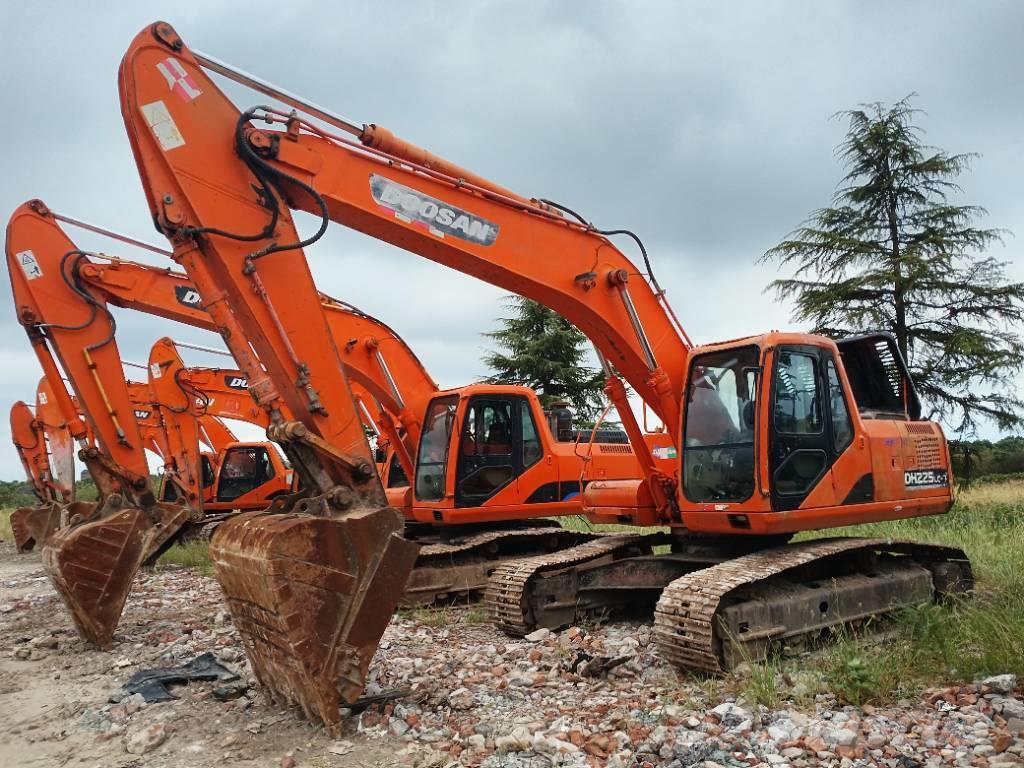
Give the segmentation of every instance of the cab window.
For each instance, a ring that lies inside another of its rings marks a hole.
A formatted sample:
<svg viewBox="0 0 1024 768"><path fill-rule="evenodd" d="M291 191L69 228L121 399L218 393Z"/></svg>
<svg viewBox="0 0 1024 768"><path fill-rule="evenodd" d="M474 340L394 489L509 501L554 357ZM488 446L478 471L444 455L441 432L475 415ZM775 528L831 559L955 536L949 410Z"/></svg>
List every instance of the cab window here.
<svg viewBox="0 0 1024 768"><path fill-rule="evenodd" d="M754 433L756 406L758 351L756 347L746 347L704 354L696 357L691 365L686 402L684 436L684 489L687 499L696 502L725 501L741 501L750 497L754 489Z"/></svg>
<svg viewBox="0 0 1024 768"><path fill-rule="evenodd" d="M826 366L828 382L834 449L837 454L842 453L851 442L853 437L853 427L851 417L847 407L837 369L833 360L828 360Z"/></svg>
<svg viewBox="0 0 1024 768"><path fill-rule="evenodd" d="M478 400L471 403L467 410L460 442L459 470L457 484L457 497L463 505L485 500L515 477L514 459L513 400Z"/></svg>
<svg viewBox="0 0 1024 768"><path fill-rule="evenodd" d="M422 432L416 467L415 490L416 498L426 501L438 501L444 497L445 487L445 477L450 439L458 401L455 397L437 399L431 402L428 408Z"/></svg>
<svg viewBox="0 0 1024 768"><path fill-rule="evenodd" d="M792 434L816 434L822 431L821 405L818 397L817 376L817 361L809 355L786 351L781 354L776 370L774 414L776 430L781 433Z"/></svg>
<svg viewBox="0 0 1024 768"><path fill-rule="evenodd" d="M526 401L520 401L522 436L522 467L526 468L537 462L542 457L542 450L540 441L532 415Z"/></svg>
<svg viewBox="0 0 1024 768"><path fill-rule="evenodd" d="M221 501L231 501L254 490L274 477L274 467L266 447L258 446L239 446L227 450L223 456L220 470L217 499Z"/></svg>

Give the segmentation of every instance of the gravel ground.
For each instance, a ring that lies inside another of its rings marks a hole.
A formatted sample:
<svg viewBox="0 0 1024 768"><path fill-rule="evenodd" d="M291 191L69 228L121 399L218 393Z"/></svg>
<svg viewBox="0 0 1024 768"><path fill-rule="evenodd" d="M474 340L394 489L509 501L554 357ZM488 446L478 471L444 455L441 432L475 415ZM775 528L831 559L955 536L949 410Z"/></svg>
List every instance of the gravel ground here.
<svg viewBox="0 0 1024 768"><path fill-rule="evenodd" d="M393 618L373 664L368 694L400 688L403 698L347 716L341 741L268 702L257 689L215 581L189 570L173 568L139 574L111 653L88 648L76 635L35 554L17 556L6 543L0 546L0 716L6 738L0 741L0 766L73 765L199 767L237 765L280 766L537 766L835 766L880 765L895 768L948 765L1024 768L1024 703L1017 680L1007 675L953 688L932 690L892 707L841 707L821 686L812 664L787 680L794 701L769 710L736 697L737 679L710 681L679 677L659 658L646 625L622 624L539 633L515 641L480 622L480 608L454 608L435 613L405 612ZM224 683L195 683L175 689L178 701L146 705L134 698L113 705L107 700L135 670L185 662L208 650L242 679L219 694L236 697L224 702L213 695Z"/></svg>

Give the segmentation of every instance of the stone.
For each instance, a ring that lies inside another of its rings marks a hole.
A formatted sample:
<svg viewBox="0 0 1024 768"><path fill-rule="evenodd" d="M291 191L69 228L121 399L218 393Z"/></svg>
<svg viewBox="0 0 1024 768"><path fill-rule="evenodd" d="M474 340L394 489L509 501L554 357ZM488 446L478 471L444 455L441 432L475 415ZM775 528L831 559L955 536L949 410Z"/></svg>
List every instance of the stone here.
<svg viewBox="0 0 1024 768"><path fill-rule="evenodd" d="M858 734L854 731L847 728L841 728L827 730L824 737L832 746L854 746L858 740Z"/></svg>
<svg viewBox="0 0 1024 768"><path fill-rule="evenodd" d="M712 714L717 716L722 726L730 730L737 731L745 730L751 728L752 718L751 713L739 706L733 703L724 703L717 706L711 710Z"/></svg>
<svg viewBox="0 0 1024 768"><path fill-rule="evenodd" d="M1011 674L1002 674L989 677L981 681L980 685L988 688L993 692L1001 694L1012 694L1017 684L1017 679L1015 675Z"/></svg>
<svg viewBox="0 0 1024 768"><path fill-rule="evenodd" d="M1014 718L1024 720L1024 703L1019 700L1011 698L1002 698L997 707L993 701L995 709L1007 720Z"/></svg>
<svg viewBox="0 0 1024 768"><path fill-rule="evenodd" d="M52 635L46 635L34 638L31 642L32 646L37 648L54 649L58 648L58 639Z"/></svg>
<svg viewBox="0 0 1024 768"><path fill-rule="evenodd" d="M280 759L280 768L296 768L297 763L294 757L290 755L286 755Z"/></svg>
<svg viewBox="0 0 1024 768"><path fill-rule="evenodd" d="M447 697L447 701L453 709L465 711L473 708L474 704L474 699L472 693L466 688L462 687L450 692Z"/></svg>
<svg viewBox="0 0 1024 768"><path fill-rule="evenodd" d="M15 659L23 660L27 660L31 657L32 648L26 645L24 645L15 649L13 655Z"/></svg>
<svg viewBox="0 0 1024 768"><path fill-rule="evenodd" d="M167 735L166 729L162 723L157 722L146 727L128 734L125 740L125 750L129 753L139 755L146 754L156 749L166 741Z"/></svg>
<svg viewBox="0 0 1024 768"><path fill-rule="evenodd" d="M346 755L353 750L354 746L352 742L341 740L335 742L326 749L330 754L339 755Z"/></svg>
<svg viewBox="0 0 1024 768"><path fill-rule="evenodd" d="M524 640L531 642L543 642L550 638L554 634L550 629L544 628L540 628L524 636Z"/></svg>
<svg viewBox="0 0 1024 768"><path fill-rule="evenodd" d="M883 734L876 731L872 731L867 735L866 742L867 746L871 749L880 749L888 743L887 737Z"/></svg>
<svg viewBox="0 0 1024 768"><path fill-rule="evenodd" d="M481 734L473 734L466 739L466 745L475 750L482 750L486 745L486 738Z"/></svg>
<svg viewBox="0 0 1024 768"><path fill-rule="evenodd" d="M388 729L391 734L397 737L402 737L410 730L410 726L402 719L395 717L391 717L388 725Z"/></svg>
<svg viewBox="0 0 1024 768"><path fill-rule="evenodd" d="M529 750L532 744L532 738L528 730L521 726L514 729L510 734L499 736L495 738L495 747L498 752L519 752Z"/></svg>
<svg viewBox="0 0 1024 768"><path fill-rule="evenodd" d="M1007 719L1006 729L1012 734L1021 735L1024 731L1024 719L1012 717Z"/></svg>

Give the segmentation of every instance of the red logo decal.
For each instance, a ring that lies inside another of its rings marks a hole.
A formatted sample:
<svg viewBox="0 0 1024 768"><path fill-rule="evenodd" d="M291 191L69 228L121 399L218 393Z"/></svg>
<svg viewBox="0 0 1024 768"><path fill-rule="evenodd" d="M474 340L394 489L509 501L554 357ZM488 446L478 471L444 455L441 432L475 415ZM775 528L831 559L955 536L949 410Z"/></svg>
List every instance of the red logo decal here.
<svg viewBox="0 0 1024 768"><path fill-rule="evenodd" d="M157 69L166 79L169 89L173 91L186 102L190 102L202 93L191 76L177 59L169 57L157 64Z"/></svg>

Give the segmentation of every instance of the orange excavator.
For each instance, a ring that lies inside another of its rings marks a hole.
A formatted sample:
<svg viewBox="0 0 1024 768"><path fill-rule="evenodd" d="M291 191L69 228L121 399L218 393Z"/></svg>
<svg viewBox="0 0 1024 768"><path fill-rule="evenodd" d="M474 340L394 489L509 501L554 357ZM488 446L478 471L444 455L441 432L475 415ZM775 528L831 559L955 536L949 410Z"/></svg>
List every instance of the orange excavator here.
<svg viewBox="0 0 1024 768"><path fill-rule="evenodd" d="M59 486L51 469L43 426L30 407L22 401L16 401L11 409L10 418L11 435L28 480L39 503L35 506L17 508L11 513L10 522L16 550L22 552L31 550L37 541L44 540L48 529L59 517L65 498L63 489Z"/></svg>
<svg viewBox="0 0 1024 768"><path fill-rule="evenodd" d="M158 503L150 484L144 445L129 397L114 336L114 322L69 277L65 267L80 254L72 249L63 255L56 270L43 267L22 236L34 241L32 223L17 227L18 213L7 231L6 250L18 318L25 329L66 424L97 487L98 503L73 502L62 511L68 522L42 545L43 562L57 589L70 609L81 634L101 647L108 647L132 580L120 577L125 567L133 575L143 561L158 554L191 515L184 505ZM64 370L88 417L97 445L90 444L88 432L60 375ZM83 561L95 564L93 570L78 567Z"/></svg>
<svg viewBox="0 0 1024 768"><path fill-rule="evenodd" d="M293 490L292 474L272 444L232 441L221 447L212 463L200 451L203 418L214 416L235 418L266 427L265 413L254 406L245 389L244 379L238 370L208 369L191 369L185 366L172 339L164 337L154 344L150 353L148 390L165 431L168 449L162 498L173 492L191 507L203 510L203 526L219 521L232 511L264 508L269 500Z"/></svg>
<svg viewBox="0 0 1024 768"><path fill-rule="evenodd" d="M701 347L692 345L664 297L639 238L626 230L601 230L563 205L522 197L396 137L381 126L351 122L186 46L169 24L157 23L138 34L121 63L121 108L155 223L174 245L174 256L212 301L210 310L240 365L252 356L238 336L279 359L252 374L262 376L256 398L274 413L280 400L289 401L298 421L270 427L290 451L314 444L319 457L337 457L338 431L350 418L351 399L340 385L327 405L324 373L334 362L309 301L315 289L301 253L335 221L549 306L577 325L595 344L608 374L606 391L616 406L644 475L639 479L592 482L584 489L585 505L594 521L671 527L669 554L634 553L663 539L624 535L503 566L492 576L488 603L503 626L516 633L538 623L562 623L581 607L655 602L656 637L666 657L683 666L714 670L841 625L887 614L898 607L970 588L971 572L965 554L956 548L871 539L827 538L786 545L793 532L947 512L953 500L948 447L938 424L924 420L910 377L891 337L878 334L836 341L814 335L774 332ZM290 575L277 568L279 591L245 589L237 574L272 569L269 543L285 525L274 512L224 530L212 543L217 571L261 679L309 707L309 697L294 684L293 669L261 638L278 634L260 625L283 613ZM239 81L299 111L260 107L241 112L219 91L208 70ZM670 446L652 449L629 405L623 379L664 423ZM340 670L320 664L324 643L305 660L306 684L332 688ZM377 490L339 472L330 482L352 488L371 509L381 503ZM321 217L314 235L300 240L291 222L292 207ZM461 442L454 428L438 430L443 461L454 461ZM397 528L389 527L358 543L379 552L393 545ZM632 238L644 258L642 270L612 243L619 234ZM350 434L343 463L358 467L362 448ZM330 725L336 718L322 702L313 708ZM328 504L316 509L334 520L347 518ZM331 646L338 659L347 650L339 632ZM674 469L666 473L657 461L671 457Z"/></svg>

